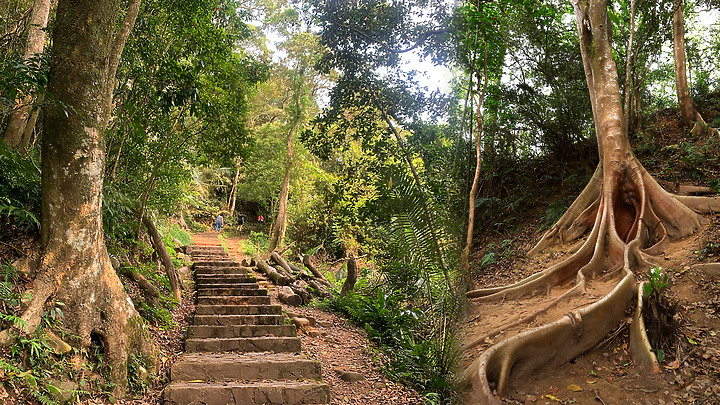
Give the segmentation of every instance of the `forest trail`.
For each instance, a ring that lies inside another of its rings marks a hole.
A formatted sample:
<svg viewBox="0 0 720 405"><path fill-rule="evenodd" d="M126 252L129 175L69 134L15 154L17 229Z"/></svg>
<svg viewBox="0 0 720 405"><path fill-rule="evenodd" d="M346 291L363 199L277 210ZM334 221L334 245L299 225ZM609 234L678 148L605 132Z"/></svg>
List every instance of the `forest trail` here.
<svg viewBox="0 0 720 405"><path fill-rule="evenodd" d="M310 321L311 325L300 327L298 333L301 340L303 353L321 363L322 380L330 387L330 404L381 405L415 405L427 403L423 397L412 389L390 380L383 370L389 360L370 341L366 332L339 315L311 306L288 306L277 299L278 288L257 271L256 279L262 288L267 288L271 304L281 307L284 315L289 319L296 317L304 318ZM243 247L247 236L242 235L238 237L224 237L224 245L232 258L239 262L251 259L245 255Z"/></svg>
<svg viewBox="0 0 720 405"><path fill-rule="evenodd" d="M320 364L301 353L301 342L293 325L285 325L280 306L271 304L266 289L260 287L252 271L230 257L222 246L216 234L206 233L194 236L196 244L188 249L193 258L196 273L197 305L193 325L189 327L185 348L187 352L171 367L171 381L164 393L164 403L170 405L193 404L329 404L329 387L321 381Z"/></svg>

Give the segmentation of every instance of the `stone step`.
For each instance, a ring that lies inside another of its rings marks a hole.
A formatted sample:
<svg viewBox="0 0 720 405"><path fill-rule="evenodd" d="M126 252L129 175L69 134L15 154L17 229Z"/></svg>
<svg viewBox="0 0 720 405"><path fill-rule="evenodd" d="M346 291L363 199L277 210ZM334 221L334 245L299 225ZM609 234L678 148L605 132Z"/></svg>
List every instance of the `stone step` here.
<svg viewBox="0 0 720 405"><path fill-rule="evenodd" d="M195 314L193 321L194 325L283 325L285 317L281 315L199 315Z"/></svg>
<svg viewBox="0 0 720 405"><path fill-rule="evenodd" d="M301 342L299 337L250 337L248 338L215 338L209 339L195 338L187 339L185 345L186 352L190 353L203 352L214 352L218 353L223 352L288 352L299 353L301 350Z"/></svg>
<svg viewBox="0 0 720 405"><path fill-rule="evenodd" d="M208 283L203 280L201 280L195 283L198 289L208 290L211 289L223 290L228 289L238 289L236 288L245 289L259 289L260 287L258 283L254 282L232 282L212 283Z"/></svg>
<svg viewBox="0 0 720 405"><path fill-rule="evenodd" d="M260 289L258 285L254 283L254 288L198 288L198 296L267 296L268 294L266 289Z"/></svg>
<svg viewBox="0 0 720 405"><path fill-rule="evenodd" d="M248 353L214 354L198 353L184 355L173 364L171 371L171 381L176 382L183 382L200 380L205 381L260 380L321 380L321 368L320 363L301 354L279 353Z"/></svg>
<svg viewBox="0 0 720 405"><path fill-rule="evenodd" d="M252 304L239 306L237 305L217 305L201 304L196 306L196 310L195 312L196 316L213 315L282 315L282 307L279 305L254 305Z"/></svg>
<svg viewBox="0 0 720 405"><path fill-rule="evenodd" d="M239 268L240 264L233 260L194 260L195 269L199 268L203 268L230 267Z"/></svg>
<svg viewBox="0 0 720 405"><path fill-rule="evenodd" d="M204 245L196 245L188 247L189 252L202 251L225 251L224 247L222 245L214 244L208 244Z"/></svg>
<svg viewBox="0 0 720 405"><path fill-rule="evenodd" d="M219 252L214 254L199 254L195 253L191 255L195 262L196 261L204 261L227 260L233 260L227 253L223 252Z"/></svg>
<svg viewBox="0 0 720 405"><path fill-rule="evenodd" d="M230 289L258 289L259 285L255 282L248 282L242 283L238 282L232 283L206 283L203 279L201 283L196 283L199 289L208 290L215 289L219 291ZM221 287L212 287L218 285Z"/></svg>
<svg viewBox="0 0 720 405"><path fill-rule="evenodd" d="M197 305L266 305L270 304L270 296L199 296L197 299Z"/></svg>
<svg viewBox="0 0 720 405"><path fill-rule="evenodd" d="M212 284L235 283L253 283L256 281L256 277L251 274L219 274L207 275L201 274L203 275L196 275L196 282L199 284Z"/></svg>
<svg viewBox="0 0 720 405"><path fill-rule="evenodd" d="M195 271L197 276L211 276L234 275L248 275L252 274L245 269L239 267L223 266L224 267L206 268L196 268Z"/></svg>
<svg viewBox="0 0 720 405"><path fill-rule="evenodd" d="M170 384L164 391L164 400L166 405L227 405L231 404L246 405L269 405L326 404L330 401L329 385L316 382L293 382L281 381L279 382L261 382L243 383L239 382L223 383L199 383L183 382Z"/></svg>
<svg viewBox="0 0 720 405"><path fill-rule="evenodd" d="M296 336L296 330L294 325L231 325L225 326L203 325L193 325L188 328L188 338L200 339L205 338L244 338L270 336L283 337L292 337Z"/></svg>

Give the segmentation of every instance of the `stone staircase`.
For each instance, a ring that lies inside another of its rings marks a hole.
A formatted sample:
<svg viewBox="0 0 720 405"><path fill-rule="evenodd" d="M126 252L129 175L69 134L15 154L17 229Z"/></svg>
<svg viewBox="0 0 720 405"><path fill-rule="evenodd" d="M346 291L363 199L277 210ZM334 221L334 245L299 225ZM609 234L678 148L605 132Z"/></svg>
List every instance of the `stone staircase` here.
<svg viewBox="0 0 720 405"><path fill-rule="evenodd" d="M280 305L271 305L266 289L260 287L253 272L230 258L214 234L206 234L195 239L197 244L187 249L193 258L196 275L197 303L193 325L188 328L185 352L171 368L171 382L164 391L164 404L169 405L218 405L241 404L245 405L278 404L328 404L330 399L329 387L321 381L320 363L301 354L301 344L293 325L285 325Z"/></svg>

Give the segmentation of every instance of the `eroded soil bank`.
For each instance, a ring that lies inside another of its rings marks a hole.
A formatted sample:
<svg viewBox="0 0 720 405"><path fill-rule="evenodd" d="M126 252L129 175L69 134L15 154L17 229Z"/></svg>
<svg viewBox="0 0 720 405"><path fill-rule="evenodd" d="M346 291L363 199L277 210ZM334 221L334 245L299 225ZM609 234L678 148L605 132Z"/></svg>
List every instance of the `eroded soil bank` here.
<svg viewBox="0 0 720 405"><path fill-rule="evenodd" d="M676 333L676 345L672 353L664 353L662 364L663 373L653 375L634 366L629 351L629 337L628 326L632 321L632 312L627 312L626 317L611 333L590 351L557 368L549 369L518 381L512 381L511 388L502 401L509 404L683 404L720 404L720 281L696 268L696 264L720 261L720 214L707 217L711 222L700 231L682 240L675 240L658 258L665 272L670 275L669 296L677 301L680 326ZM545 294L525 300L475 304L464 328L467 343L483 339L464 353L464 366L468 365L493 344L523 331L546 324L564 316L572 310L589 304L602 297L617 283L616 279L589 282L587 293L559 303L541 315L521 324L507 327L509 320L518 318L535 311L563 293L564 287L555 288ZM534 259L517 259L510 266L518 266L507 272L507 277L494 278L497 285L509 284L532 274L538 269L547 268L562 257L572 247L560 246ZM645 279L644 274L637 274L638 281Z"/></svg>

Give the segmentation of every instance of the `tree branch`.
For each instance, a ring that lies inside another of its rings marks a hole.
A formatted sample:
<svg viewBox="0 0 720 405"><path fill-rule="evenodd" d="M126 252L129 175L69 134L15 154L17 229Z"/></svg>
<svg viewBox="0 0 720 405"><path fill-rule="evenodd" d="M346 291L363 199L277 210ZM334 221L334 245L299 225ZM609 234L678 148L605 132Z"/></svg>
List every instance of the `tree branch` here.
<svg viewBox="0 0 720 405"><path fill-rule="evenodd" d="M358 34L368 40L379 45L383 49L388 52L398 54L410 52L418 47L431 36L451 32L451 28L437 28L426 32L419 36L413 45L408 48L402 49L394 49L367 33L354 26L342 23L338 20L333 20L332 22L343 28L350 30Z"/></svg>

